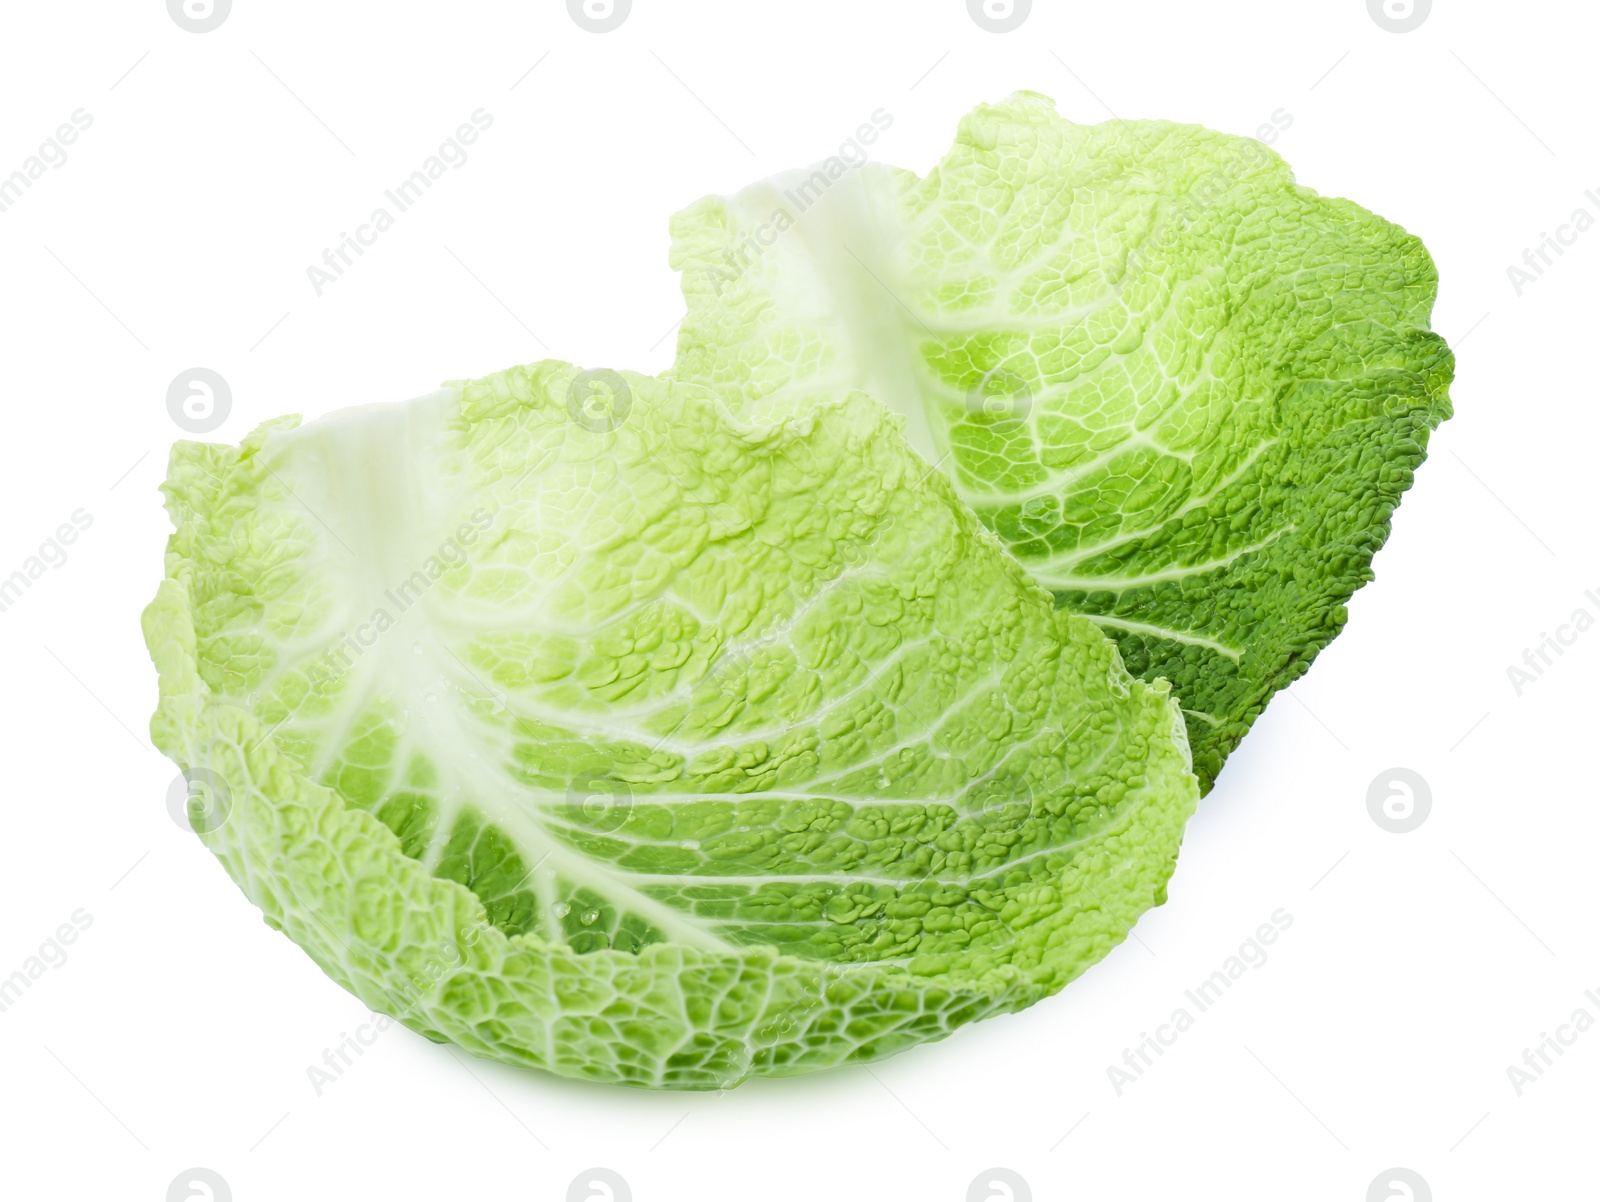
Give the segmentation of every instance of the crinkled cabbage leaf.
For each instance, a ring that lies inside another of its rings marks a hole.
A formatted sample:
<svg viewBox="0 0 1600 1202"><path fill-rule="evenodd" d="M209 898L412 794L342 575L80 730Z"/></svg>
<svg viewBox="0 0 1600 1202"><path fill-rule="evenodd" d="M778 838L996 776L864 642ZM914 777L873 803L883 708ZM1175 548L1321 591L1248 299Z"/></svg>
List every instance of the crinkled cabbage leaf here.
<svg viewBox="0 0 1600 1202"><path fill-rule="evenodd" d="M1295 183L1286 164L1259 142L1168 122L1116 121L1089 128L1060 119L1046 98L1022 93L964 118L952 151L926 177L872 163L851 167L838 159L693 205L674 218L672 256L689 303L671 376L712 386L739 412L860 388L903 415L911 445L952 478L960 496L1067 609L1089 616L1114 638L1136 676L1170 680L1186 714L1196 767L1205 789L1275 691L1293 681L1340 629L1436 424L1448 416L1452 353L1428 327L1437 275L1419 240L1347 200L1325 198Z"/></svg>
<svg viewBox="0 0 1600 1202"><path fill-rule="evenodd" d="M164 490L176 529L144 628L161 680L153 737L183 768L196 793L192 823L264 916L367 1005L475 1053L578 1078L696 1089L879 1057L1051 994L1107 953L1163 894L1197 793L1182 717L1165 684L1136 680L1096 624L1058 608L903 439L898 420L871 398L848 393L735 417L713 392L687 384L545 361L407 402L267 423L237 446L178 443Z"/></svg>

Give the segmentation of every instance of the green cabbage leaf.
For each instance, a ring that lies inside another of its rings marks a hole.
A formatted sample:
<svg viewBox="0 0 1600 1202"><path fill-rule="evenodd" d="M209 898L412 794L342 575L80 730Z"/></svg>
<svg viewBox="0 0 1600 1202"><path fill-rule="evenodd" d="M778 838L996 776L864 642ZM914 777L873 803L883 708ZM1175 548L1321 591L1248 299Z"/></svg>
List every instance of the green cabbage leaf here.
<svg viewBox="0 0 1600 1202"><path fill-rule="evenodd" d="M1114 639L1135 676L1170 680L1186 714L1196 770L1206 788L1275 691L1294 681L1341 628L1436 425L1448 416L1452 353L1428 327L1437 275L1419 240L1355 204L1298 187L1284 162L1259 142L1163 121L1119 121L1084 127L1059 118L1047 98L1022 93L965 117L952 150L928 175L837 159L693 205L673 218L671 258L689 304L671 377L709 385L740 414L861 389L905 417L907 440L953 481L960 497L1065 608L1093 619Z"/></svg>
<svg viewBox="0 0 1600 1202"><path fill-rule="evenodd" d="M178 443L164 488L174 524L163 581L143 620L161 691L152 735L190 780L192 825L264 916L367 1005L478 1054L582 1079L702 1090L882 1056L1051 994L1108 952L1164 893L1198 791L1180 711L1164 683L1134 679L1100 627L1057 606L903 438L900 418L850 389L734 414L716 392L687 383L544 361L410 401L265 424L237 446Z"/></svg>

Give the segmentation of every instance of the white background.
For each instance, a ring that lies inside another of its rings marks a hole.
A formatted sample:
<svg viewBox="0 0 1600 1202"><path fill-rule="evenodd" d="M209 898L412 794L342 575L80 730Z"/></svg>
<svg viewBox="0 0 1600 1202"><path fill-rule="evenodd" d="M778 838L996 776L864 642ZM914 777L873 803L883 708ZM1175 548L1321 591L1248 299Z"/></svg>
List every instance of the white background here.
<svg viewBox="0 0 1600 1202"><path fill-rule="evenodd" d="M94 524L0 621L7 784L0 904L0 977L82 908L94 923L0 1020L0 1196L160 1201L182 1168L213 1168L238 1199L561 1198L580 1169L609 1165L643 1202L659 1199L963 1199L980 1169L1010 1167L1043 1199L1363 1199L1381 1169L1409 1166L1444 1200L1594 1196L1599 1027L1517 1096L1505 1070L1600 988L1595 916L1594 629L1518 697L1505 669L1596 591L1594 342L1600 229L1589 231L1519 297L1506 269L1581 205L1600 217L1592 61L1600 20L1591 5L1440 2L1415 33L1380 30L1363 3L1039 3L1015 33L981 31L958 0L640 1L618 31L585 33L556 0L424 4L241 0L216 32L183 32L158 0L8 4L0 37L0 175L10 174L79 107L94 124L0 219L0 328L9 393L0 443L0 575L10 574L79 507ZM1275 144L1308 186L1354 199L1423 237L1441 271L1435 324L1459 353L1454 406L1341 637L1264 715L1192 822L1167 905L1145 916L1132 939L1056 998L875 1066L697 1096L580 1086L467 1058L396 1027L319 1098L305 1071L366 1014L257 914L163 802L175 770L147 741L156 683L136 623L160 576L167 525L156 490L175 429L164 404L169 380L196 364L219 371L233 387L233 413L213 438L236 441L266 417L404 397L548 354L592 366L663 370L682 308L667 258L667 216L695 198L823 157L880 106L895 118L873 156L924 172L947 149L963 112L1022 87L1046 93L1075 121L1168 117L1247 135L1283 108L1294 120ZM480 106L495 122L455 169L320 298L305 270ZM1255 968L1119 1098L1105 1071L1280 906L1295 921ZM1386 834L1367 815L1368 784L1394 765L1419 771L1432 786L1433 812L1414 834Z"/></svg>

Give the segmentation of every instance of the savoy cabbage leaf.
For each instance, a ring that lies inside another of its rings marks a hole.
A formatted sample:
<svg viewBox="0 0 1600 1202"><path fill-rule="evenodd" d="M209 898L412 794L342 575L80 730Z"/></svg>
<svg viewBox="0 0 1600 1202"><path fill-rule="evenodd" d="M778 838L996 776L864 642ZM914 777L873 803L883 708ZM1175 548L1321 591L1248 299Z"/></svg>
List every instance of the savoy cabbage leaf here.
<svg viewBox="0 0 1600 1202"><path fill-rule="evenodd" d="M546 362L446 388L420 400L267 423L237 446L178 443L164 488L174 525L165 578L143 621L161 685L153 736L211 802L194 820L199 834L266 918L367 1005L476 1053L588 1080L706 1089L885 1055L1053 993L1106 953L1164 892L1197 791L1181 715L1165 684L1135 680L1099 627L1056 606L902 438L899 421L873 399L849 392L736 417L711 390Z"/></svg>
<svg viewBox="0 0 1600 1202"><path fill-rule="evenodd" d="M925 177L873 163L852 167L837 159L760 183L731 198L708 197L674 217L672 255L689 306L671 376L712 386L739 413L860 388L903 415L910 444L951 477L960 496L1067 609L1089 616L1114 638L1136 676L1170 680L1186 714L1196 768L1205 789L1274 692L1294 680L1340 629L1435 426L1448 416L1452 353L1428 327L1437 275L1419 240L1354 204L1297 186L1284 162L1259 142L1168 122L1118 121L1090 127L1062 120L1043 96L1024 92L963 119L953 150Z"/></svg>

